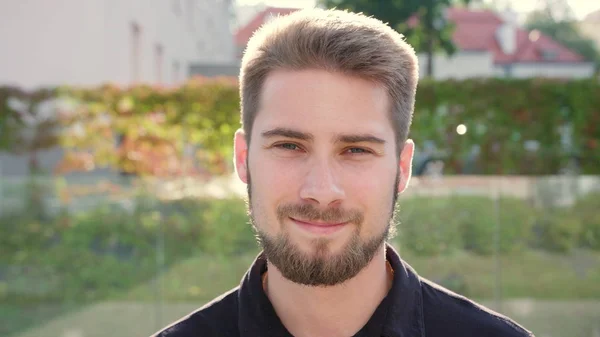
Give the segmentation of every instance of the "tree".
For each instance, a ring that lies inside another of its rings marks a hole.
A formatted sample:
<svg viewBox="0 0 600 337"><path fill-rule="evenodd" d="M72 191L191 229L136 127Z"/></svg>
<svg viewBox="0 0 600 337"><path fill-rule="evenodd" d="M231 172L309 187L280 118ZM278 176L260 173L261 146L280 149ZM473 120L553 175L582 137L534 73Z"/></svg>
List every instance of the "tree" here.
<svg viewBox="0 0 600 337"><path fill-rule="evenodd" d="M20 114L11 107L9 103L13 97L22 95L22 91L11 87L2 87L0 90L0 151L4 151L9 150L18 134L19 130L23 125Z"/></svg>
<svg viewBox="0 0 600 337"><path fill-rule="evenodd" d="M572 21L576 18L573 11L567 0L540 0L538 3L537 10L533 12L539 12L543 13L549 17L554 21Z"/></svg>
<svg viewBox="0 0 600 337"><path fill-rule="evenodd" d="M452 40L453 25L447 21L446 9L459 3L468 4L473 0L388 0L382 1L360 0L319 0L319 3L329 8L345 9L355 12L360 12L377 18L387 23L394 29L405 36L408 42L419 52L426 52L427 58L426 76L433 76L433 56L436 51L442 51L449 55L456 53L456 48Z"/></svg>
<svg viewBox="0 0 600 337"><path fill-rule="evenodd" d="M27 155L29 160L28 167L29 175L25 191L26 208L31 216L42 220L46 214L46 208L44 202L44 197L47 191L37 177L41 173L38 156L41 151L54 147L58 144L60 128L59 120L54 112L55 94L54 89L42 89L30 92L13 87L0 87L0 150L19 155Z"/></svg>
<svg viewBox="0 0 600 337"><path fill-rule="evenodd" d="M0 109L0 149L16 154L23 154L29 156L29 170L31 174L38 173L39 169L38 155L40 151L51 148L58 144L59 122L52 107L55 92L51 89L46 89L29 92L10 87L2 87L0 91L0 101L3 105Z"/></svg>
<svg viewBox="0 0 600 337"><path fill-rule="evenodd" d="M577 23L572 16L564 13L570 13L561 6L562 10L558 10L556 2L550 2L542 9L531 12L527 17L525 26L529 30L537 30L550 37L554 40L579 54L589 61L595 62L597 71L600 67L600 54L594 43L594 41L585 37L579 30Z"/></svg>

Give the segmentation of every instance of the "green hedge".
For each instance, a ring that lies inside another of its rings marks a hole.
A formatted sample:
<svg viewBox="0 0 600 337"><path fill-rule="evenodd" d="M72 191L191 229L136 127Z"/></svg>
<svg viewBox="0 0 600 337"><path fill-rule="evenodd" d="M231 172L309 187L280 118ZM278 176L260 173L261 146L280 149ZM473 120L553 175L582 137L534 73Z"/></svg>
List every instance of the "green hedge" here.
<svg viewBox="0 0 600 337"><path fill-rule="evenodd" d="M0 299L16 297L19 302L46 300L95 300L121 293L135 285L156 275L162 269L195 255L218 256L237 256L256 251L257 245L247 217L245 203L240 199L188 199L166 202L147 196L138 196L134 202L135 207L131 209L114 204L107 204L76 214L61 213L50 216L24 212L4 214L0 220L3 233L0 237ZM501 253L512 253L531 248L564 253L578 247L599 250L597 212L600 207L600 197L591 193L569 208L552 210L537 209L520 200L504 198L497 202L483 197L460 196L427 198L419 197L401 199L398 221L399 234L395 239L401 249L407 249L412 254L426 257L445 255L466 250L479 255L487 256L495 252L497 241Z"/></svg>
<svg viewBox="0 0 600 337"><path fill-rule="evenodd" d="M401 245L421 255L436 255L453 252L464 249L482 255L490 255L496 251L496 242L501 253L511 252L527 247L532 234L532 230L536 217L535 211L522 200L503 198L496 201L487 198L464 196L456 196L447 198L433 197L422 197L408 198L400 202L401 210L398 217L399 239Z"/></svg>
<svg viewBox="0 0 600 337"><path fill-rule="evenodd" d="M422 81L417 89L416 108L411 135L419 148L428 142L436 146L438 155L445 157L447 173L514 174L538 175L555 174L575 162L583 174L600 174L600 83L594 79L568 81L543 79L467 79L469 80ZM231 143L234 131L239 127L239 95L236 79L194 79L177 88L154 88L145 86L130 88L103 86L94 89L56 88L34 92L24 92L14 88L0 86L0 149L15 144L17 126L22 125L22 117L6 103L12 96L31 103L30 114L35 115L35 106L48 97L59 96L72 103L61 108L61 124L66 125L81 122L89 132L84 138L63 131L57 141L75 153L86 151L93 154L97 165L156 174L156 158L147 160L151 165L143 165L138 158L146 152L139 150L154 147L150 153L161 153L166 157L173 148L180 154L184 143L196 145L198 150L195 157L217 174L230 169ZM114 151L116 136L131 141L122 146L121 151ZM458 135L455 128L461 123L468 127L465 135ZM54 138L41 137L34 145L40 147ZM104 113L108 113L111 119L99 118ZM530 141L538 142L528 149ZM128 155L135 150L136 157Z"/></svg>
<svg viewBox="0 0 600 337"><path fill-rule="evenodd" d="M531 175L554 174L566 167L571 159L579 161L582 173L597 174L600 170L600 83L597 79L567 81L536 78L519 80L513 79L470 79L461 81L421 82L418 89L414 122L411 136L420 144L427 140L433 140L438 147L447 151L451 170L455 172L466 170L465 161L474 145L479 147L480 155L473 165L478 172L489 174L527 174ZM570 147L561 142L561 131L562 127L571 127ZM539 149L534 152L526 150L525 143L530 140L539 141ZM467 125L466 135L458 136L454 128L460 124Z"/></svg>
<svg viewBox="0 0 600 337"><path fill-rule="evenodd" d="M85 212L70 214L63 212L54 216L41 218L25 212L4 214L0 219L0 226L3 230L0 240L0 297L18 297L19 302L46 300L96 300L128 289L139 282L154 277L160 270L194 254L229 255L257 247L247 219L244 202L238 199L222 200L181 200L169 202L160 202L148 197L141 197L134 201L135 209L128 209L116 204L106 204ZM2 275L10 275L8 286L2 286ZM15 288L24 284L28 285L25 289Z"/></svg>
<svg viewBox="0 0 600 337"><path fill-rule="evenodd" d="M576 248L600 250L600 193L591 193L580 197L571 207L536 208L524 200L509 198L501 198L496 201L487 198L466 196L440 197L412 197L400 201L400 211L397 219L400 245L419 255L432 256L451 253L461 250L467 250L479 255L489 255L498 251L502 253L510 253L530 248L566 254Z"/></svg>
<svg viewBox="0 0 600 337"><path fill-rule="evenodd" d="M588 247L596 250L600 250L600 192L596 192L578 200L573 207L573 211L577 216L580 221L581 226L578 240L584 247Z"/></svg>
<svg viewBox="0 0 600 337"><path fill-rule="evenodd" d="M256 248L254 234L249 224L244 199L185 199L174 201L159 201L148 196L135 198L133 210L116 204L106 204L75 214L69 214L65 211L52 216L20 211L6 212L0 219L4 235L0 236L0 261L4 263L18 263L48 257L47 249L61 249L78 252L88 250L100 255L112 255L125 260L154 256L157 245L164 245L167 258L188 255L199 251L212 254L239 254ZM598 212L600 200L597 193L581 197L571 208L537 209L524 200L503 197L496 201L485 197L467 196L437 197L408 197L400 200L397 221L398 234L397 238L404 247L422 255L437 255L462 250L468 250L481 255L488 255L496 252L496 245L503 254L530 247L559 251L567 251L576 247L600 249L599 240Z"/></svg>

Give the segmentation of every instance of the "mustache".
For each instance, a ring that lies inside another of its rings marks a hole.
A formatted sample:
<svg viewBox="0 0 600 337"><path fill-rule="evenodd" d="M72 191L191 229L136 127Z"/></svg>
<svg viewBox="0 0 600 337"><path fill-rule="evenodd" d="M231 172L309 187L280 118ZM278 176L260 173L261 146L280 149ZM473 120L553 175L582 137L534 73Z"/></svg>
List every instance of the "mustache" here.
<svg viewBox="0 0 600 337"><path fill-rule="evenodd" d="M351 222L359 225L363 223L364 217L361 212L354 210L347 210L337 207L321 210L310 204L303 204L299 205L291 204L285 204L277 207L277 216L279 221L282 222L289 217L310 221L315 221L331 223L340 223Z"/></svg>

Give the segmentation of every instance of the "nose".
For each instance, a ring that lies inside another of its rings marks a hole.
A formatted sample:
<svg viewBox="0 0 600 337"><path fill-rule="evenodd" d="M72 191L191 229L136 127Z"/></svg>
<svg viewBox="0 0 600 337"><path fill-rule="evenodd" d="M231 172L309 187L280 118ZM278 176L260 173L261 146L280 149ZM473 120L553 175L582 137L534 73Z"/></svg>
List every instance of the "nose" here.
<svg viewBox="0 0 600 337"><path fill-rule="evenodd" d="M324 207L333 206L345 198L345 194L343 189L339 182L339 177L335 172L330 163L325 160L314 160L306 175L300 192L300 196L302 199L310 201Z"/></svg>

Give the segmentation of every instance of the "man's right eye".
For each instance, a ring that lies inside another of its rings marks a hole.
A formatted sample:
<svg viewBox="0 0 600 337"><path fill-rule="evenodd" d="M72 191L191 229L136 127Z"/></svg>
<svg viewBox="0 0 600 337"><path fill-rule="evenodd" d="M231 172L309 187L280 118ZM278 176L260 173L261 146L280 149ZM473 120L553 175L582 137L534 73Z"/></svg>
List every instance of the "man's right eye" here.
<svg viewBox="0 0 600 337"><path fill-rule="evenodd" d="M293 151L298 150L301 148L297 145L292 143L283 143L279 144L276 144L275 147L287 150L291 150Z"/></svg>

